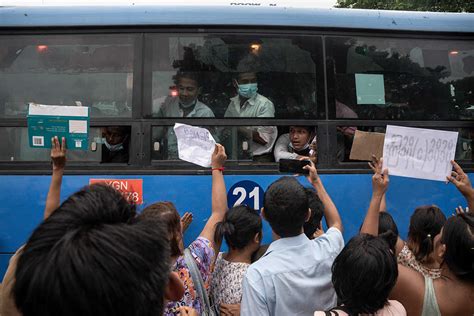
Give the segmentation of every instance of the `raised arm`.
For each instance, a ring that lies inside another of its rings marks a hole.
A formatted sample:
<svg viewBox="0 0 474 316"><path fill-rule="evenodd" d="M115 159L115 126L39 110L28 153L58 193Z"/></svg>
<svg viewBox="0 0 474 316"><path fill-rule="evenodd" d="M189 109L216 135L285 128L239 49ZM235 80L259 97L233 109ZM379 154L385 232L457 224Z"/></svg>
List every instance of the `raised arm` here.
<svg viewBox="0 0 474 316"><path fill-rule="evenodd" d="M52 167L52 174L51 181L47 197L46 204L44 212L44 219L47 219L60 205L60 193L65 164L66 164L66 141L64 137L62 139L60 144L58 139L56 136L51 139L52 145L51 153Z"/></svg>
<svg viewBox="0 0 474 316"><path fill-rule="evenodd" d="M451 175L447 177L448 181L454 184L459 191L465 198L468 204L469 212L474 213L474 189L471 184L470 180L467 174L463 170L455 161L450 161L453 166L454 170Z"/></svg>
<svg viewBox="0 0 474 316"><path fill-rule="evenodd" d="M304 167L304 169L309 170L309 174L307 177L308 181L312 184L316 191L318 196L322 202L324 207L324 215L328 228L335 227L341 232L343 232L343 228L342 221L340 217L339 213L335 205L329 195L326 191L324 186L317 172L317 169L312 161L311 164Z"/></svg>
<svg viewBox="0 0 474 316"><path fill-rule="evenodd" d="M220 248L220 244L214 239L215 227L218 222L222 221L227 210L227 196L223 173L224 164L227 158L224 147L219 144L217 144L211 160L212 176L212 213L200 235L201 236L211 241L216 255Z"/></svg>
<svg viewBox="0 0 474 316"><path fill-rule="evenodd" d="M360 232L370 234L376 236L378 235L379 217L379 212L381 208L382 200L383 200L388 187L389 182L388 169L382 170L382 158L374 164L368 163L374 172L372 179L372 196L367 213L365 218Z"/></svg>

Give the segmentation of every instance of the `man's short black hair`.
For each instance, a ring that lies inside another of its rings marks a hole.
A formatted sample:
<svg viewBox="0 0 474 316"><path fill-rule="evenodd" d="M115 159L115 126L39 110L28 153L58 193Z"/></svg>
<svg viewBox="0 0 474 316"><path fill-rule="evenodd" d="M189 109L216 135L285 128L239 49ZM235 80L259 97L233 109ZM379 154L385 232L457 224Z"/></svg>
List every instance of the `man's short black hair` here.
<svg viewBox="0 0 474 316"><path fill-rule="evenodd" d="M309 220L304 223L304 233L308 238L312 239L314 234L317 229L321 229L321 222L323 214L324 207L321 201L316 192L313 188L305 187L305 191L307 195L308 201L308 205L311 210L311 214Z"/></svg>
<svg viewBox="0 0 474 316"><path fill-rule="evenodd" d="M137 220L134 206L127 203L120 193L108 186L96 184L87 187L72 195L47 219L39 225L31 235L20 256L17 264L13 292L16 305L23 316L71 315L159 315L163 313L165 288L169 278L170 266L169 244L165 228L159 222L148 220Z"/></svg>
<svg viewBox="0 0 474 316"><path fill-rule="evenodd" d="M189 79L195 81L198 88L201 87L202 83L202 77L200 72L196 71L179 71L174 77L174 82L177 86L180 84L180 80L184 78L187 79Z"/></svg>
<svg viewBox="0 0 474 316"><path fill-rule="evenodd" d="M265 217L275 233L282 237L290 237L299 235L301 232L309 211L308 200L304 187L293 177L286 176L279 179L271 184L265 193L264 198L264 207Z"/></svg>
<svg viewBox="0 0 474 316"><path fill-rule="evenodd" d="M398 269L396 259L384 238L366 234L362 234L354 237L350 240L335 260L332 267L332 282L338 297L338 301L348 309L351 315L357 315L362 313L373 314L384 306L388 301L388 296L395 284L398 276Z"/></svg>

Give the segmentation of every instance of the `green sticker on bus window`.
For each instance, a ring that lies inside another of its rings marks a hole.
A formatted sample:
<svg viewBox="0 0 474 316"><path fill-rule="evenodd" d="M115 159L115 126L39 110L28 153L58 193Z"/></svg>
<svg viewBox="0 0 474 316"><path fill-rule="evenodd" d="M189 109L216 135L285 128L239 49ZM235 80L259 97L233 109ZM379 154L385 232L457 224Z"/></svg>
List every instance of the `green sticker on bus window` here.
<svg viewBox="0 0 474 316"><path fill-rule="evenodd" d="M385 104L385 100L384 79L383 75L377 74L355 74L356 92L357 100L357 104Z"/></svg>

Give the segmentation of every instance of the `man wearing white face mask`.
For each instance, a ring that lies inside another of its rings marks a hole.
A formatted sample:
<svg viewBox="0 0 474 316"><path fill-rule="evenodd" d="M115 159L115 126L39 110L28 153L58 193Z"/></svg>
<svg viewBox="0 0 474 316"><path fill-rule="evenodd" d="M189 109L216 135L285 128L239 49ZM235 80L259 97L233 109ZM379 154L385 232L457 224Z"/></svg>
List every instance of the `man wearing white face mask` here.
<svg viewBox="0 0 474 316"><path fill-rule="evenodd" d="M238 92L237 96L233 97L225 113L224 117L274 117L275 111L273 103L265 97L257 93L258 89L257 76L255 72L243 72L238 74L237 78L233 80L233 84ZM253 127L241 127L238 129L239 133L244 135L248 139L252 139L250 150L255 161L268 162L273 160L272 149L277 137L277 128L274 126L255 126Z"/></svg>
<svg viewBox="0 0 474 316"><path fill-rule="evenodd" d="M130 132L127 127L114 126L112 127L107 127L103 133L102 158L101 163L128 163L129 159L128 145Z"/></svg>
<svg viewBox="0 0 474 316"><path fill-rule="evenodd" d="M206 105L197 99L201 89L199 77L198 73L192 72L181 72L176 75L175 82L178 89L178 96L176 97L167 98L158 110L157 117L173 117L177 118L188 117L214 117L213 111ZM168 128L166 133L167 137L167 143L168 159L178 159L177 140L173 128ZM160 134L164 134L162 130Z"/></svg>

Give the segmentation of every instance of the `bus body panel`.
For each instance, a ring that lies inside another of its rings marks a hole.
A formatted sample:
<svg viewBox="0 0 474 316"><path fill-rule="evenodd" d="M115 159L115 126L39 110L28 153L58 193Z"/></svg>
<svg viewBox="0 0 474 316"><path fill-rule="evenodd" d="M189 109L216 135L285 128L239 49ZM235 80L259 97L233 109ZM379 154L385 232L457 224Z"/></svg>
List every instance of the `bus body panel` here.
<svg viewBox="0 0 474 316"><path fill-rule="evenodd" d="M198 236L211 212L211 176L181 176L175 175L155 176L151 175L137 176L66 175L63 181L61 195L62 201L88 183L90 179L143 179L143 197L144 203L139 209L158 201L172 201L182 216L187 211L192 212L194 219L184 237L186 246ZM29 175L31 176L0 176L0 189L2 193L2 203L0 207L0 275L4 274L10 257L27 239L36 226L41 222L50 180L50 176ZM409 224L409 217L417 206L434 204L441 208L446 216L450 216L458 205L466 206L466 202L453 185L440 182L391 176L387 198L387 207L397 223L402 238L406 238ZM339 211L344 225L344 238L346 242L358 232L368 207L371 195L371 174L325 174L320 177ZM226 175L225 179L228 196L232 198L233 192L229 192L233 186L244 181L251 181L257 184L264 190L282 175ZM268 223L264 221L263 244L271 242L272 236ZM297 179L305 186L310 186L304 176ZM474 183L474 173L469 173L470 180Z"/></svg>
<svg viewBox="0 0 474 316"><path fill-rule="evenodd" d="M373 10L276 7L243 7L221 6L210 7L188 6L138 6L92 7L83 6L73 7L46 7L8 7L0 8L0 28L63 27L119 26L123 27L144 26L238 26L247 27L254 26L263 27L270 26L293 27L318 27L322 28L355 30L359 29L372 30L403 31L452 32L470 33L474 32L474 14L464 13L442 13Z"/></svg>

